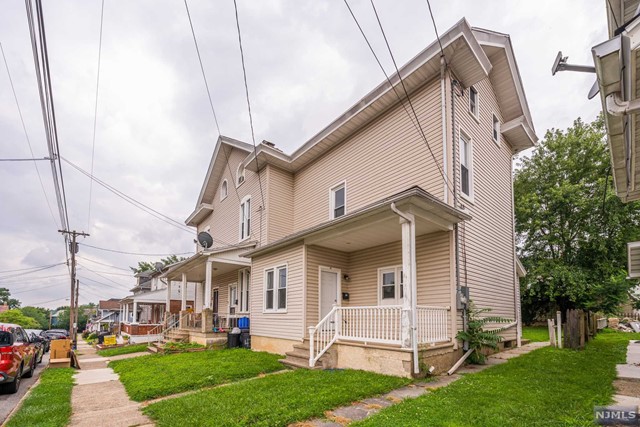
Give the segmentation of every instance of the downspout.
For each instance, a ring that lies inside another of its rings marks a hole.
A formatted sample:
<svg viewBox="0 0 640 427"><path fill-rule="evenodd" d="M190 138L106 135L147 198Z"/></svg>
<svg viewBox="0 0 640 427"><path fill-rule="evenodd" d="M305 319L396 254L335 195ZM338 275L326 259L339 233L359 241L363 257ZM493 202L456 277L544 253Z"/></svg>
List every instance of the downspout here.
<svg viewBox="0 0 640 427"><path fill-rule="evenodd" d="M413 357L413 372L418 375L419 371L418 347L416 326L417 322L417 277L415 265L411 265L410 287L412 296L410 308L411 314L410 318L411 324L410 326L411 330L411 342ZM409 224L410 224L412 229L414 230L415 224L413 219L397 209L396 205L392 202L390 206L393 212ZM413 259L415 262L415 230L411 233Z"/></svg>
<svg viewBox="0 0 640 427"><path fill-rule="evenodd" d="M513 262L514 287L514 309L516 328L516 343L517 347L521 347L521 337L522 333L521 316L521 309L519 309L521 303L520 298L520 280L517 273L517 258L515 240L516 235L515 232L515 200L513 176L513 161L515 155L511 159L511 168L512 172L511 177L511 210L512 232Z"/></svg>
<svg viewBox="0 0 640 427"><path fill-rule="evenodd" d="M443 157L443 173L445 178L444 187L444 203L447 204L449 199L448 192L449 188L448 183L448 175L447 171L448 167L447 156L447 137L446 114L446 64L444 56L441 56L440 60L441 68L440 78L441 94L441 111L442 133Z"/></svg>

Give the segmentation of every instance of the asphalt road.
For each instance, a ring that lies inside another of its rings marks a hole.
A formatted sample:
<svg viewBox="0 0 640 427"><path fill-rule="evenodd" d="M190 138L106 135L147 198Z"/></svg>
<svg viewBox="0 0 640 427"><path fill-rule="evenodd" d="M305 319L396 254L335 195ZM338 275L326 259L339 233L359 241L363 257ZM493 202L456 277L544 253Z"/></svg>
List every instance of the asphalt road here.
<svg viewBox="0 0 640 427"><path fill-rule="evenodd" d="M0 394L0 426L2 424L20 401L21 399L37 380L43 370L47 367L49 360L49 353L46 353L43 358L42 362L37 367L33 377L29 378L23 378L17 393L13 394Z"/></svg>

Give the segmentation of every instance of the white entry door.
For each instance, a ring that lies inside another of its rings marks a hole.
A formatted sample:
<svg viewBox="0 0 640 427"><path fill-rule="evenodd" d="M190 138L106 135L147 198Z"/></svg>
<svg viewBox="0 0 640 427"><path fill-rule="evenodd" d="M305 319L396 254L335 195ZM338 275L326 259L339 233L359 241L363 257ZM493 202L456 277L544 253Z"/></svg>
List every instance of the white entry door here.
<svg viewBox="0 0 640 427"><path fill-rule="evenodd" d="M334 304L337 304L339 300L339 276L340 270L321 269L320 274L320 320L326 316L331 310Z"/></svg>

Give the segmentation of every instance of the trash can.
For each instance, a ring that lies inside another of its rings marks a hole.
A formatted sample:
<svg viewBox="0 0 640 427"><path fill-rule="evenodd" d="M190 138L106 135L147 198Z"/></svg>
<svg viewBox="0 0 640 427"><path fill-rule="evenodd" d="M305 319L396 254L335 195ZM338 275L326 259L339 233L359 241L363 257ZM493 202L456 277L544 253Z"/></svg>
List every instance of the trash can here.
<svg viewBox="0 0 640 427"><path fill-rule="evenodd" d="M240 346L243 348L247 349L251 349L251 340L250 336L249 329L242 329L240 336Z"/></svg>
<svg viewBox="0 0 640 427"><path fill-rule="evenodd" d="M249 317L243 317L238 319L238 326L241 330L248 329L249 329Z"/></svg>
<svg viewBox="0 0 640 427"><path fill-rule="evenodd" d="M234 329L228 333L227 336L228 340L227 347L230 348L237 348L241 346L240 341L241 333L240 329L236 328L232 328Z"/></svg>
<svg viewBox="0 0 640 427"><path fill-rule="evenodd" d="M104 342L104 337L110 335L110 333L108 332L100 332L98 335L97 340L98 338L98 344L103 344Z"/></svg>

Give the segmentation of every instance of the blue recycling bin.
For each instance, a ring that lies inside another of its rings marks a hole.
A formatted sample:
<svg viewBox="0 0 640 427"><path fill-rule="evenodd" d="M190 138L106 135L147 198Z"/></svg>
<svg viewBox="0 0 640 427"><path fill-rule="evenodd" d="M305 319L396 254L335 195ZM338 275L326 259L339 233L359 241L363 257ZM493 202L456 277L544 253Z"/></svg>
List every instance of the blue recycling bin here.
<svg viewBox="0 0 640 427"><path fill-rule="evenodd" d="M250 322L249 317L243 317L238 319L238 328L243 329L249 329L249 324Z"/></svg>

